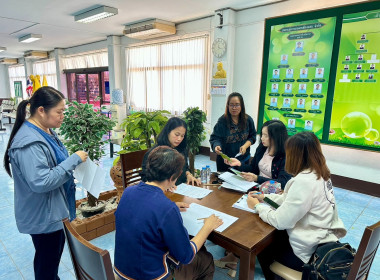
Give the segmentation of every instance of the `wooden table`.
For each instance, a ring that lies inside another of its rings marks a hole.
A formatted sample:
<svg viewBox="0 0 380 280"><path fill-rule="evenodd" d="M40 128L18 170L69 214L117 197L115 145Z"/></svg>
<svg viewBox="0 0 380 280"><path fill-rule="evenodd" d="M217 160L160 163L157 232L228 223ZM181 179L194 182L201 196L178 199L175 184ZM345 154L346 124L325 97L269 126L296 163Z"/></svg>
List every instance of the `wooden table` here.
<svg viewBox="0 0 380 280"><path fill-rule="evenodd" d="M273 241L276 229L262 221L257 214L252 213L231 207L243 194L222 188L219 190L217 186L209 186L208 188L214 191L204 198L200 200L168 192L167 197L176 202L183 202L190 203L195 202L199 204L225 213L240 218L222 233L214 231L211 233L208 239L227 250L232 252L240 257L239 279L254 279L255 261L257 255L267 246Z"/></svg>

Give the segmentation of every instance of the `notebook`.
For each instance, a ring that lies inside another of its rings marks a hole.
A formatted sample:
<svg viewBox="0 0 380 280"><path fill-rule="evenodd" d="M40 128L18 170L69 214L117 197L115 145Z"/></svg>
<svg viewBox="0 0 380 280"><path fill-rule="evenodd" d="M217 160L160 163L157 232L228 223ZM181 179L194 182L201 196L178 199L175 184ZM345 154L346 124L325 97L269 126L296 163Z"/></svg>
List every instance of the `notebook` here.
<svg viewBox="0 0 380 280"><path fill-rule="evenodd" d="M248 207L247 200L248 196L249 195L245 194L235 203L234 202L233 207L239 209L250 212L255 213L257 213L258 212ZM262 204L268 207L270 207L271 206L276 209L280 206L279 205L270 199L266 197L265 196L264 201L266 203Z"/></svg>

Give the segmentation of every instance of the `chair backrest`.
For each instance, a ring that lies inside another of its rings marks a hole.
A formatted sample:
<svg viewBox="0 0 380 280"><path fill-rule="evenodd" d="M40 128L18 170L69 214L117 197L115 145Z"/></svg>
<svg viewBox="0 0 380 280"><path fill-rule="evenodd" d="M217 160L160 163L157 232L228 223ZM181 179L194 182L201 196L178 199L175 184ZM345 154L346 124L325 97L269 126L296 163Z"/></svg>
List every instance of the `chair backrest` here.
<svg viewBox="0 0 380 280"><path fill-rule="evenodd" d="M370 269L378 248L380 239L380 221L375 224L371 226L366 227L355 257L350 271L347 280L358 280L367 279L368 275Z"/></svg>
<svg viewBox="0 0 380 280"><path fill-rule="evenodd" d="M103 250L93 245L78 234L75 230L71 225L67 218L63 220L64 226L64 231L66 236L67 242L77 279L84 280L115 280L110 256L108 250Z"/></svg>
<svg viewBox="0 0 380 280"><path fill-rule="evenodd" d="M143 160L145 153L149 150L140 150L142 151L137 151L124 154L121 154L120 157L122 171L123 183L124 188L133 185L137 183L141 180L140 173Z"/></svg>

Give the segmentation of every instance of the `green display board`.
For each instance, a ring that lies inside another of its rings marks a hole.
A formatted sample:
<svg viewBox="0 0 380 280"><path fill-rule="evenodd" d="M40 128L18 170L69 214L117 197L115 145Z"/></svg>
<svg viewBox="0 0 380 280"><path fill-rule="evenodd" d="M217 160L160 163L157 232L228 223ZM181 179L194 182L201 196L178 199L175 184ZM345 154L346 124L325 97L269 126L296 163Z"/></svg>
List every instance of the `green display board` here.
<svg viewBox="0 0 380 280"><path fill-rule="evenodd" d="M360 146L379 148L380 144L379 134L380 128L380 30L380 10L375 11L365 12L344 15L343 20L336 76L329 137L329 141L340 143L345 143Z"/></svg>
<svg viewBox="0 0 380 280"><path fill-rule="evenodd" d="M305 130L314 131L318 138L322 139L327 93L331 60L332 49L334 38L336 21L334 17L318 19L271 26L270 46L264 110L264 122L273 119L278 119L284 122L288 129L289 134L294 134Z"/></svg>
<svg viewBox="0 0 380 280"><path fill-rule="evenodd" d="M287 16L267 19L265 26L264 51L258 125L260 130L263 123L269 120L276 119L281 120L287 128L290 135L303 131L312 131L324 143L354 147L380 151L380 62L380 11L380 1L361 4L351 5Z"/></svg>

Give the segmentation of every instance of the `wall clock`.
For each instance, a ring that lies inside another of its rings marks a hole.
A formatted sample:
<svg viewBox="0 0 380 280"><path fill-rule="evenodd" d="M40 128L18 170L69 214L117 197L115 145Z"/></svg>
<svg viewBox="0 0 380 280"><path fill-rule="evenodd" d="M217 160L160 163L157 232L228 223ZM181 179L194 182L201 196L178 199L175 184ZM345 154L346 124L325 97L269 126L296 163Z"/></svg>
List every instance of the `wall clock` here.
<svg viewBox="0 0 380 280"><path fill-rule="evenodd" d="M212 51L214 55L214 56L219 58L223 56L225 54L227 45L226 44L225 40L221 38L216 38L213 42L212 47Z"/></svg>

